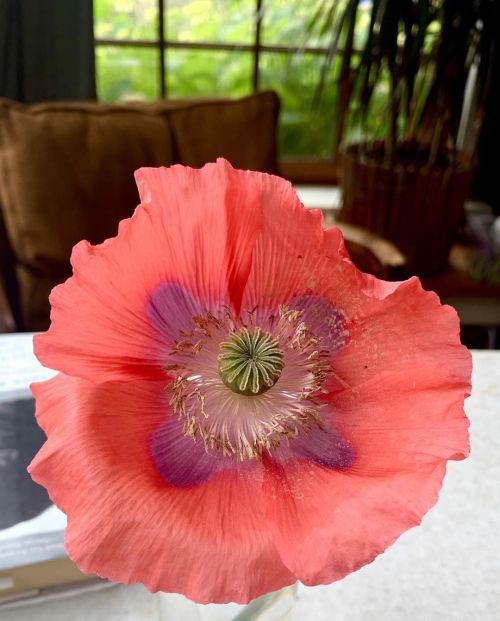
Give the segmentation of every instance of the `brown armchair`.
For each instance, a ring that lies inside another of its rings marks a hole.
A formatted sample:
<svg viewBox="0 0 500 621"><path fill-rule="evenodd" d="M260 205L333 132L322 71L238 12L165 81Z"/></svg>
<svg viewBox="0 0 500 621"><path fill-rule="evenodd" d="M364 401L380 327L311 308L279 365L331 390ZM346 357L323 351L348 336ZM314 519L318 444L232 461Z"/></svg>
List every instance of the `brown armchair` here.
<svg viewBox="0 0 500 621"><path fill-rule="evenodd" d="M115 234L118 221L131 215L139 199L132 174L140 166L156 166L180 163L198 167L223 155L236 167L278 173L276 140L279 100L274 92L263 92L238 100L162 101L151 104L112 105L101 103L53 103L27 106L0 99L0 285L0 331L47 329L49 321L48 297L51 289L70 275L69 258L72 246L83 237L95 244ZM391 244L359 228L340 223L348 249L359 268L384 278L396 278L405 259Z"/></svg>
<svg viewBox="0 0 500 621"><path fill-rule="evenodd" d="M406 278L406 258L395 245L383 238L365 229L337 220L335 224L342 231L347 249L353 261L358 268L379 278L387 280L400 280Z"/></svg>
<svg viewBox="0 0 500 621"><path fill-rule="evenodd" d="M279 100L275 92L261 92L239 100L163 101L147 104L113 105L101 103L52 103L27 106L0 99L0 279L1 283L0 306L4 300L1 329L42 330L47 328L49 320L48 296L51 289L70 275L69 258L72 246L83 237L95 244L115 234L118 221L131 215L139 200L132 172L142 166L157 166L181 163L197 167L220 156L227 157L236 167L277 173L276 139Z"/></svg>

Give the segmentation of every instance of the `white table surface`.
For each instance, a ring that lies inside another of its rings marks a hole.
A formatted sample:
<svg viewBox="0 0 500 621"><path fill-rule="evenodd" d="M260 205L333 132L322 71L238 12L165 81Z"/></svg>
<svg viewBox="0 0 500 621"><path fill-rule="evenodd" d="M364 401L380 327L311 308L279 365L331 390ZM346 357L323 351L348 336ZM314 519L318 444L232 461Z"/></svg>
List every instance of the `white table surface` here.
<svg viewBox="0 0 500 621"><path fill-rule="evenodd" d="M310 588L300 586L293 618L304 621L500 621L500 352L496 351L474 351L473 394L465 406L471 421L472 455L464 462L450 462L439 503L425 517L421 526L406 533L390 548L371 564L333 585ZM164 594L151 595L140 585L128 586L120 585L104 590L73 596L69 598L0 611L0 621L146 621L230 620L234 615L235 607L192 606L183 597Z"/></svg>
<svg viewBox="0 0 500 621"><path fill-rule="evenodd" d="M294 188L300 200L306 208L317 208L325 210L337 210L340 208L341 198L341 189L337 186L321 186L299 185L294 185Z"/></svg>

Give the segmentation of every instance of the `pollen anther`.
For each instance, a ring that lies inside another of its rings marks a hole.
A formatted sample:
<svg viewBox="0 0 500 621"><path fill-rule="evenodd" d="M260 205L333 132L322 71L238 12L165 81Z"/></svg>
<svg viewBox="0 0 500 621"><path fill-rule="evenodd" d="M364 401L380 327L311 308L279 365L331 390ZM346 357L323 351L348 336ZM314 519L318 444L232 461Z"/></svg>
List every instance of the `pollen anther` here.
<svg viewBox="0 0 500 621"><path fill-rule="evenodd" d="M174 342L164 371L173 377L167 387L170 397L169 402L174 414L184 421L184 433L195 441L202 441L207 451L218 450L225 456L233 456L240 460L259 458L263 452L272 453L281 445L299 436L303 431L322 423L321 408L315 397L325 391L324 382L332 371L328 351L322 345L321 339L307 328L301 311L282 306L266 316L257 317L257 309L245 311L238 317L224 307L218 317L209 312L192 318L193 329L179 334L180 339Z"/></svg>

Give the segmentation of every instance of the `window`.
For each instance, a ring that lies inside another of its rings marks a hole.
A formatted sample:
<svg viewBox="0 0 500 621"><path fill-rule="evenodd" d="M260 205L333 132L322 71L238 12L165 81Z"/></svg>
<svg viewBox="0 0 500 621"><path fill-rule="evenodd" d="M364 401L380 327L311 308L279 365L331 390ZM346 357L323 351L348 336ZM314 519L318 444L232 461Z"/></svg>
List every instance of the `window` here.
<svg viewBox="0 0 500 621"><path fill-rule="evenodd" d="M272 89L278 93L282 102L279 136L281 158L310 159L332 159L334 129L332 109L335 89L331 88L339 60L332 64L319 106L312 112L312 105L322 66L328 52L329 33L314 37L306 34L306 25L323 0L94 0L97 77L98 97L110 101L140 99L230 96L242 96L257 90Z"/></svg>

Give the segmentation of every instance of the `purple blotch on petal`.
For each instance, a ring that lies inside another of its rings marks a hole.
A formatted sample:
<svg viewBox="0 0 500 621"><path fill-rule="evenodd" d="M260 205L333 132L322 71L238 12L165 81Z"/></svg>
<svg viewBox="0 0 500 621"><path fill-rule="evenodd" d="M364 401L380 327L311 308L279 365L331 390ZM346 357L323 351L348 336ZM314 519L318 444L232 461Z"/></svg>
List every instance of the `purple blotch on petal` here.
<svg viewBox="0 0 500 621"><path fill-rule="evenodd" d="M200 484L208 480L217 472L231 465L233 460L214 450L206 451L203 441L200 440L196 442L190 437L184 435L182 421L170 415L156 430L152 436L150 450L151 455L157 471L162 479L168 484L178 487L189 487Z"/></svg>
<svg viewBox="0 0 500 621"><path fill-rule="evenodd" d="M328 468L342 470L346 469L351 466L355 458L355 453L349 442L345 439L334 429L328 426L321 426L317 425L309 429L302 430L297 438L291 440L287 446L283 441L271 457L285 467L288 462L297 458L309 460Z"/></svg>
<svg viewBox="0 0 500 621"><path fill-rule="evenodd" d="M165 282L158 286L150 296L147 306L147 316L151 323L162 335L170 341L173 341L179 338L179 331L189 331L193 329L192 317L200 314L200 309L197 301L181 284L174 282Z"/></svg>
<svg viewBox="0 0 500 621"><path fill-rule="evenodd" d="M336 351L344 344L347 334L346 332L345 319L342 313L337 309L326 299L317 295L311 294L309 295L297 296L293 298L286 304L287 308L295 310L301 310L303 313L302 319L310 331L316 336L321 337L321 345L332 354Z"/></svg>
<svg viewBox="0 0 500 621"><path fill-rule="evenodd" d="M327 427L314 426L310 429L305 430L295 439L290 442L290 450L296 456L308 459L326 467L336 469L345 469L352 465L355 456L354 451L349 442L345 439L334 429Z"/></svg>

